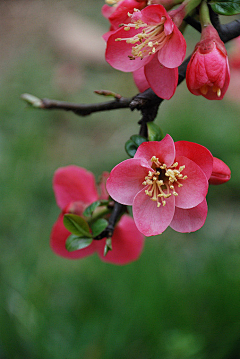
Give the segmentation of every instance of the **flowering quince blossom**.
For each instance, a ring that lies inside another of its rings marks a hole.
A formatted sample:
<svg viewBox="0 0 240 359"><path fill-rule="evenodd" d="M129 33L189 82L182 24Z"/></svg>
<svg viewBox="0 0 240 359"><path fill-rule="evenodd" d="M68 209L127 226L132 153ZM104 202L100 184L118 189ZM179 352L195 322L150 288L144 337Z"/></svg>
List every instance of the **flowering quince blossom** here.
<svg viewBox="0 0 240 359"><path fill-rule="evenodd" d="M99 256L103 261L120 265L126 264L137 259L142 252L144 241L142 234L138 231L132 218L127 215L123 215L115 228L112 238L112 250L108 252L104 257L105 240L93 240L91 244L87 247L82 249L70 252L64 247L67 239L71 233L65 227L63 223L64 214L71 213L81 216L85 208L98 199L107 199L108 195L103 185L101 187L102 191L100 197L98 194L93 174L83 168L71 165L66 167L59 168L55 173L53 181L53 186L57 203L62 211L52 230L50 244L53 251L60 256L70 259L78 259L83 258L97 252Z"/></svg>
<svg viewBox="0 0 240 359"><path fill-rule="evenodd" d="M208 179L212 176L213 162L213 157L209 150L202 146L192 142L182 141L174 142L170 135L166 135L162 141L144 142L138 148L134 158L125 160L116 166L111 172L107 182L107 189L111 197L115 200L123 204L132 205L133 211L133 216L137 227L144 235L149 236L160 234L169 226L175 230L181 232L190 232L195 231L202 227L205 221L207 214L207 207L206 196L208 189Z"/></svg>
<svg viewBox="0 0 240 359"><path fill-rule="evenodd" d="M136 10L131 16L131 22L121 27L110 35L107 40L106 56L106 60L110 65L119 70L126 72L133 72L138 71L135 76L135 81L138 87L144 75L148 84L159 97L166 99L170 99L175 92L178 80L178 67L182 62L185 56L186 50L186 42L183 36L163 6L158 4L154 4L146 7L142 11Z"/></svg>
<svg viewBox="0 0 240 359"><path fill-rule="evenodd" d="M198 96L201 95L210 100L221 100L224 96L230 83L230 73L227 53L223 42L221 41L217 32L211 24L202 28L201 42L198 42L188 65L186 75L186 81L189 91L193 94Z"/></svg>

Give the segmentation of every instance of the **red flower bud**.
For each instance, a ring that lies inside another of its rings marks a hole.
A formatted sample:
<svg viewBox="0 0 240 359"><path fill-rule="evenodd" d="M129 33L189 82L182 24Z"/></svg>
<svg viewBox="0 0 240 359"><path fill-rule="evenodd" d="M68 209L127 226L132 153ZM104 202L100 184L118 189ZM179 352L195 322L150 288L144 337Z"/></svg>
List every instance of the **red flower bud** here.
<svg viewBox="0 0 240 359"><path fill-rule="evenodd" d="M222 184L230 180L231 176L231 171L227 165L221 160L215 157L213 157L213 168L212 173L209 179L209 184L217 185Z"/></svg>
<svg viewBox="0 0 240 359"><path fill-rule="evenodd" d="M227 53L223 42L221 41L217 32L211 24L202 29L201 41L197 43L194 51L187 68L186 79L187 85L190 92L197 96L201 95L210 100L221 100L227 90L230 79L230 73Z"/></svg>

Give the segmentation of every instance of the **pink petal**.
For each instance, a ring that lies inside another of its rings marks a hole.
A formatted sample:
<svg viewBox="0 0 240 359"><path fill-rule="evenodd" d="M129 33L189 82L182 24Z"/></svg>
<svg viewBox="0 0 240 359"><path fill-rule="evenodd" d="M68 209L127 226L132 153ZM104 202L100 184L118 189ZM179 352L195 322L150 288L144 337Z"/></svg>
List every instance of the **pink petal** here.
<svg viewBox="0 0 240 359"><path fill-rule="evenodd" d="M114 31L112 35L110 35L107 41L107 46L105 56L106 56L106 60L110 65L116 69L126 72L132 72L138 69L143 66L151 60L151 56L148 56L142 59L138 57L134 60L130 60L129 56L132 56L132 47L135 45L126 42L125 40L120 41L116 41L116 39L121 38L129 38L141 32L141 28L135 31L135 28L131 28L129 31L125 31L123 26L118 30Z"/></svg>
<svg viewBox="0 0 240 359"><path fill-rule="evenodd" d="M213 157L213 168L211 176L209 179L209 184L216 185L222 184L230 180L231 176L231 171L229 167L221 160L215 157Z"/></svg>
<svg viewBox="0 0 240 359"><path fill-rule="evenodd" d="M101 11L103 16L108 19L114 12L115 10L115 8L107 5L108 4L104 4L102 7L102 10Z"/></svg>
<svg viewBox="0 0 240 359"><path fill-rule="evenodd" d="M99 197L99 199L107 200L109 196L109 195L106 188L106 183L109 176L109 172L106 172L106 171L102 173L99 185L100 192Z"/></svg>
<svg viewBox="0 0 240 359"><path fill-rule="evenodd" d="M54 175L53 182L53 186L58 206L63 209L71 202L80 201L84 203L89 204L97 200L98 196L97 191L95 186L95 182L94 175L90 172L83 168L72 165L68 166L57 169Z"/></svg>
<svg viewBox="0 0 240 359"><path fill-rule="evenodd" d="M133 72L133 78L135 83L137 87L140 92L144 92L146 90L150 87L145 75L144 71L144 67L142 67L137 70Z"/></svg>
<svg viewBox="0 0 240 359"><path fill-rule="evenodd" d="M141 159L128 159L122 162L113 168L107 181L107 190L110 196L115 200L120 203L127 205L132 205L135 196L143 187L142 183L151 168L148 167L147 164L144 166Z"/></svg>
<svg viewBox="0 0 240 359"><path fill-rule="evenodd" d="M163 48L158 51L158 59L160 63L164 66L168 68L175 68L179 66L183 61L186 54L186 42L183 36L176 26L177 25L174 25L174 29L172 35L163 47Z"/></svg>
<svg viewBox="0 0 240 359"><path fill-rule="evenodd" d="M183 176L187 175L187 179L179 181L184 186L180 187L175 183L175 190L178 194L175 200L176 206L185 209L196 207L200 203L203 201L206 196L208 189L208 181L206 176L199 166L197 164L186 157L182 156L176 158L176 162L181 166L185 165L185 169L181 172Z"/></svg>
<svg viewBox="0 0 240 359"><path fill-rule="evenodd" d="M146 78L150 86L157 96L164 99L170 99L174 94L177 86L178 80L178 68L172 69L168 68L161 65L158 59L157 53L152 58L151 62L150 62L144 67L145 73Z"/></svg>
<svg viewBox="0 0 240 359"><path fill-rule="evenodd" d="M146 7L141 11L141 20L149 25L156 25L160 23L162 23L162 18L165 17L165 18L169 17L165 9L162 5L158 4L154 4Z"/></svg>
<svg viewBox="0 0 240 359"><path fill-rule="evenodd" d="M55 253L60 256L70 259L79 259L83 258L92 254L96 251L96 248L95 241L92 242L91 245L83 249L71 252L67 251L66 247L65 249L65 244L67 239L71 233L66 229L63 223L63 214L61 214L58 219L55 223L52 230L50 238L50 246Z"/></svg>
<svg viewBox="0 0 240 359"><path fill-rule="evenodd" d="M136 153L134 157L134 159L145 159L148 163L151 168L152 165L151 158L154 156L158 158L161 163L165 163L167 166L171 166L173 164L175 157L175 149L174 142L171 136L167 134L164 138L163 140L159 141L143 142L138 148Z"/></svg>
<svg viewBox="0 0 240 359"><path fill-rule="evenodd" d="M201 228L204 224L206 219L208 208L207 203L205 198L199 205L190 209L183 209L176 207L175 209L175 213L172 221L170 225L170 227L176 231L183 233L189 232L193 232Z"/></svg>
<svg viewBox="0 0 240 359"><path fill-rule="evenodd" d="M197 164L202 170L205 174L208 180L210 176L211 176L213 163L213 157L210 151L205 147L196 143L191 142L187 141L176 141L175 144L176 152L176 156L184 156L188 158Z"/></svg>
<svg viewBox="0 0 240 359"><path fill-rule="evenodd" d="M166 201L166 205L158 207L156 202L151 200L150 197L145 194L145 187L141 192L140 191L134 199L133 206L133 215L135 223L139 231L146 236L151 236L160 234L168 227L171 222L173 218L175 206L175 200L174 196L170 196Z"/></svg>
<svg viewBox="0 0 240 359"><path fill-rule="evenodd" d="M112 250L108 252L105 258L103 254L104 252L105 240L100 240L101 244L98 249L98 253L100 257L103 261L115 264L122 265L129 263L136 260L140 255L143 249L144 243L144 237L138 230L135 224L133 219L127 215L123 215L116 227L112 239Z"/></svg>

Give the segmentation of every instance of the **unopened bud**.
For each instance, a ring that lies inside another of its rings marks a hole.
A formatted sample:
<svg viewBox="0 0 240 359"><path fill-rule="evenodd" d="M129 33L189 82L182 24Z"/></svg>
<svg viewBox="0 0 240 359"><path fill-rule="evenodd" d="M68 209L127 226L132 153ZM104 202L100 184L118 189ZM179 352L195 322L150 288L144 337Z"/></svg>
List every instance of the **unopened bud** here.
<svg viewBox="0 0 240 359"><path fill-rule="evenodd" d="M216 185L222 184L230 180L231 176L231 171L227 165L221 160L215 157L213 157L213 168L212 173L209 179L209 184Z"/></svg>

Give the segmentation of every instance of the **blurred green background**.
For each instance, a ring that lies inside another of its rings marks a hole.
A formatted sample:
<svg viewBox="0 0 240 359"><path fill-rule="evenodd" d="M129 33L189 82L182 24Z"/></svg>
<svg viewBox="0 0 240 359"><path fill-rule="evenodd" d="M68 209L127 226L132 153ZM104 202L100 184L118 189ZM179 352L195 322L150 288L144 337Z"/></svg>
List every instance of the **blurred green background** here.
<svg viewBox="0 0 240 359"><path fill-rule="evenodd" d="M109 29L107 21L101 17L102 0L78 1L0 0L0 120L0 196L1 200L0 279L0 359L7 359L66 359L235 359L240 358L240 180L240 106L227 98L218 102L212 102L192 95L187 91L185 83L178 88L173 99L162 104L156 121L165 133L169 133L176 140L190 140L206 146L213 154L226 162L232 170L232 180L225 185L210 187L208 197L209 213L204 227L195 233L184 235L168 229L160 236L146 239L144 251L138 261L122 267L102 263L97 256L74 261L57 257L49 248L49 237L52 226L59 214L52 188L53 173L60 166L75 164L86 168L98 176L126 158L124 144L132 134L138 134L139 113L122 110L96 114L83 118L70 113L29 109L20 99L21 94L27 92L37 96L74 102L90 103L105 100L92 92L101 89L111 90L128 97L138 93L130 75L116 71L104 62L104 43L100 36ZM186 34L190 52L200 35L189 29Z"/></svg>

